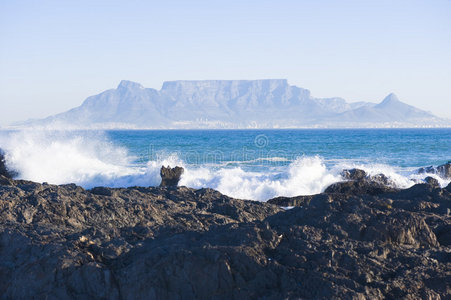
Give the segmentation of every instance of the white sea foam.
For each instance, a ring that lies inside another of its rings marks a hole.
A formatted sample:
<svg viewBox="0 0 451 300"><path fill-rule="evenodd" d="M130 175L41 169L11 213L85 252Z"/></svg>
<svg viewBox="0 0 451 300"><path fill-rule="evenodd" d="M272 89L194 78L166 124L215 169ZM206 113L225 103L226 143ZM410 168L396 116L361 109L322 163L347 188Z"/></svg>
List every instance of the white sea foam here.
<svg viewBox="0 0 451 300"><path fill-rule="evenodd" d="M197 168L187 168L181 179L180 184L195 188L208 187L214 188L227 195L238 198L258 200L266 200L273 197L282 195L285 196L305 195L319 193L326 187L332 183L341 180L339 175L330 173L322 161L320 157L303 157L297 159L288 166L284 171L280 172L271 171L265 172L258 172L246 171L239 167L229 168L211 169L203 167Z"/></svg>
<svg viewBox="0 0 451 300"><path fill-rule="evenodd" d="M429 175L437 178L443 187L450 183L434 174L416 174L412 171L379 164L363 164L345 160L328 167L325 160L318 156L306 156L295 159L287 165L276 168L267 168L262 171L250 171L238 162L232 168L230 165L216 166L205 165L197 166L187 164L175 154L164 155L145 164L134 164L135 157L131 156L126 148L115 145L102 133L90 131L78 132L46 131L22 131L20 132L0 132L0 146L5 150L8 167L18 171L20 178L41 182L47 182L55 184L75 183L87 188L98 186L123 187L135 186L157 186L161 179L159 174L161 166L181 166L186 168L179 184L195 188L210 187L232 197L264 201L277 196L293 196L319 193L332 183L342 180L340 173L345 168L361 168L371 175L383 173L398 187L407 188ZM286 161L275 156L274 161Z"/></svg>
<svg viewBox="0 0 451 300"><path fill-rule="evenodd" d="M383 174L388 177L391 183L396 187L405 189L410 187L417 183L424 182L424 179L429 176L437 179L441 187L447 186L451 181L451 180L443 178L436 174L430 173L425 173L419 174L416 172L417 168L401 168L387 165L383 164L367 163L364 164L360 163L353 163L348 161L344 161L333 167L334 171L346 169L355 168L361 169L371 176L379 174Z"/></svg>
<svg viewBox="0 0 451 300"><path fill-rule="evenodd" d="M6 159L8 167L18 171L20 178L42 182L44 181L57 184L72 182L90 187L95 182L101 183L114 181L121 177L133 175L136 171L129 166L132 160L125 148L116 146L109 142L103 134L92 132L85 132L77 134L76 132L46 131L22 131L20 132L4 133L0 134L0 143L6 152Z"/></svg>

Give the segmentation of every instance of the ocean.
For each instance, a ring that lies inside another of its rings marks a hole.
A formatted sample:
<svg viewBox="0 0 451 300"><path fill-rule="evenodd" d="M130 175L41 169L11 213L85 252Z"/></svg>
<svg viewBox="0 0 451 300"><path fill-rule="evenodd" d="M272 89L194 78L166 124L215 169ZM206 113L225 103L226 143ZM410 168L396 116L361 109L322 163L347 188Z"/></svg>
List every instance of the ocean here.
<svg viewBox="0 0 451 300"><path fill-rule="evenodd" d="M417 174L416 170L421 167L443 164L451 160L451 128L441 129L310 129L288 130L117 130L95 131L0 131L0 146L5 152L8 167L17 171L19 178L55 184L75 183L86 188L97 186L122 187L137 186L157 186L160 182L159 171L162 165L181 166L186 169L179 184L194 188L213 188L232 197L264 201L277 196L291 196L321 193L329 184L342 180L340 173L345 168L362 168L370 174L385 173L399 188L407 188L429 175L437 178L443 187L451 181L433 174Z"/></svg>

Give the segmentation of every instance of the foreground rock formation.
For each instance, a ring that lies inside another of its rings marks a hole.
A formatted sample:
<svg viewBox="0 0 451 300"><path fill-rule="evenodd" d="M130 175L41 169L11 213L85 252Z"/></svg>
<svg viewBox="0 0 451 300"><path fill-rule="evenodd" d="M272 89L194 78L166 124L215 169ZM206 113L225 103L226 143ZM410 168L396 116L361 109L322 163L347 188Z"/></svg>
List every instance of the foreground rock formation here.
<svg viewBox="0 0 451 300"><path fill-rule="evenodd" d="M328 194L344 194L352 196L355 195L375 195L386 192L394 192L398 190L393 187L392 183L384 174L380 174L373 176L368 176L364 170L356 169L351 169L349 170L344 170L342 173L342 177L348 180L341 182L335 183L326 188L325 193Z"/></svg>
<svg viewBox="0 0 451 300"><path fill-rule="evenodd" d="M160 170L160 175L162 179L161 184L160 182L160 187L176 187L178 184L180 180L181 176L184 172L184 168L180 167L177 166L173 168L167 167L162 166Z"/></svg>
<svg viewBox="0 0 451 300"><path fill-rule="evenodd" d="M275 198L265 203L233 199L210 189L152 187L148 188L139 187L115 189L100 187L88 191L73 184L58 186L0 177L0 297L4 299L100 299L281 299L285 298L328 299L400 299L404 298L443 299L451 297L451 185L443 189L433 184L418 184L407 190L371 190L371 194L366 194L358 187L370 182L360 175L349 181L358 188L344 188L339 185L320 195ZM295 206L291 210L280 207Z"/></svg>

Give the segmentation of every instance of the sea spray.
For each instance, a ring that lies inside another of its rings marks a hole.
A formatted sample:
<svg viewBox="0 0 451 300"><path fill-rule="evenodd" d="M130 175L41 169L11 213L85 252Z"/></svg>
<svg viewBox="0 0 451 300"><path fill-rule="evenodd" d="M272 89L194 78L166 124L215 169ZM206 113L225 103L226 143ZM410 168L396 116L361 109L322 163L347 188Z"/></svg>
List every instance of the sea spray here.
<svg viewBox="0 0 451 300"><path fill-rule="evenodd" d="M277 152L274 157L263 156L252 159L194 163L187 162L182 154L169 151L160 151L153 157L139 158L136 152L130 154L130 147L113 142L107 133L95 131L35 131L0 131L0 146L5 149L7 165L10 169L17 170L20 178L30 180L55 184L75 183L86 188L98 186L119 187L142 186L158 186L161 180L160 175L161 166L184 167L185 171L179 184L194 188L212 188L232 197L264 201L277 196L293 196L319 193L332 183L342 180L340 174L343 169L358 168L365 170L369 175L385 174L396 187L407 188L429 176L435 177L443 188L451 181L434 174L418 174L413 167L405 168L377 163L356 161L339 157L335 159L327 158L317 155L302 155L294 158L280 157Z"/></svg>
<svg viewBox="0 0 451 300"><path fill-rule="evenodd" d="M339 174L331 174L320 157L300 157L281 170L277 171L254 172L238 167L220 167L188 165L174 153L163 156L159 155L157 159L149 161L145 166L134 164L134 157L129 154L126 148L115 145L109 141L104 133L91 131L74 132L54 131L20 131L2 135L1 141L8 153L7 159L11 167L18 170L20 178L41 182L47 182L55 184L75 183L87 188L98 186L120 187L139 186L158 186L161 180L160 175L161 166L180 166L186 169L179 184L195 188L213 188L227 195L234 197L263 201L279 195L290 196L319 193L332 183L340 180ZM275 158L275 162L283 159Z"/></svg>
<svg viewBox="0 0 451 300"><path fill-rule="evenodd" d="M198 187L205 186L214 188L225 194L238 198L258 200L266 200L270 198L282 195L286 196L305 195L318 193L325 189L328 185L340 180L340 176L329 173L321 158L319 157L302 157L297 159L286 167L284 171L280 172L273 171L261 172L256 172L246 171L239 167L231 168L224 168L214 171L203 170L202 172L197 171L191 176L189 169L186 176L182 177L182 184ZM202 180L199 180L199 175L203 176Z"/></svg>
<svg viewBox="0 0 451 300"><path fill-rule="evenodd" d="M89 186L91 182L102 178L112 180L120 176L132 175L134 171L129 167L131 160L125 148L113 145L102 132L78 132L56 131L21 131L19 132L3 132L0 138L1 145L7 153L6 158L9 167L18 171L20 178L41 182L45 181L56 184L68 183L72 182Z"/></svg>

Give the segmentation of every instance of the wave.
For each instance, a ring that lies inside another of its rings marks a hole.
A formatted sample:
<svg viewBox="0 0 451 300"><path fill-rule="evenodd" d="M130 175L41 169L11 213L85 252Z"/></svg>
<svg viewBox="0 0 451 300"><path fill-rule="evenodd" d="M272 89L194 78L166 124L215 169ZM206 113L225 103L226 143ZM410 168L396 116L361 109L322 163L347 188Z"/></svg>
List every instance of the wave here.
<svg viewBox="0 0 451 300"><path fill-rule="evenodd" d="M201 167L192 169L187 168L179 184L196 188L207 187L213 188L227 195L238 198L264 201L277 196L289 196L313 194L321 192L324 188L331 184L340 180L340 175L330 173L320 157L303 157L295 160L282 172L269 171L265 172L255 172L243 170L241 167L212 169Z"/></svg>
<svg viewBox="0 0 451 300"><path fill-rule="evenodd" d="M47 182L58 184L73 182L81 185L88 186L97 179L110 180L117 179L118 177L131 175L137 171L129 167L133 158L128 155L127 149L113 145L102 132L92 132L42 131L21 131L19 132L3 132L0 137L0 145L5 150L7 166L11 169L16 170L21 178L41 182Z"/></svg>
<svg viewBox="0 0 451 300"><path fill-rule="evenodd" d="M229 196L237 198L264 201L277 196L294 196L320 193L331 184L342 180L340 174L343 169L352 168L361 168L371 175L383 173L398 187L407 188L429 176L436 178L443 187L450 182L434 174L417 174L411 169L404 169L386 165L357 163L347 160L341 160L332 165L327 165L327 160L319 156L303 156L291 161L286 165L257 171L243 167L249 162L237 161L231 166L226 162L221 166L187 164L176 154L168 154L142 164L136 163L137 157L131 155L126 147L116 145L110 141L105 133L92 131L36 131L0 132L0 146L5 150L8 167L18 172L20 178L30 180L55 184L75 183L87 189L97 186L119 187L142 186L157 186L160 182L160 166L181 166L186 168L179 184L194 188L213 188ZM264 160L275 161L285 161L285 158L276 157L253 160L253 162Z"/></svg>

